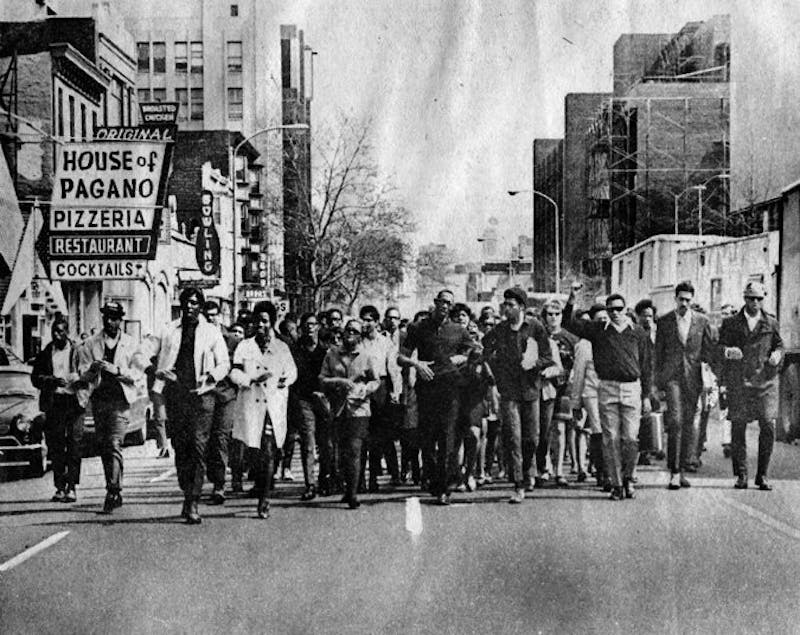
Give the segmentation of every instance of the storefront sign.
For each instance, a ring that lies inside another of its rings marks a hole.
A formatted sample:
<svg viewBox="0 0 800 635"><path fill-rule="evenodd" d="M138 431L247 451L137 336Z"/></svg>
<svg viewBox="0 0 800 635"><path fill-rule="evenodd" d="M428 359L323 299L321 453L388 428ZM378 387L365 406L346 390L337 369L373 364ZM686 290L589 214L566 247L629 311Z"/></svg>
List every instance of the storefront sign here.
<svg viewBox="0 0 800 635"><path fill-rule="evenodd" d="M146 260L82 260L60 261L54 260L50 262L52 280L73 281L117 279L144 279L146 271Z"/></svg>
<svg viewBox="0 0 800 635"><path fill-rule="evenodd" d="M149 103L139 102L141 121L146 124L176 124L179 106L178 102L151 102Z"/></svg>
<svg viewBox="0 0 800 635"><path fill-rule="evenodd" d="M213 216L213 195L209 190L203 190L201 197L201 225L197 233L196 244L196 258L199 269L206 276L216 275L219 270L221 247Z"/></svg>

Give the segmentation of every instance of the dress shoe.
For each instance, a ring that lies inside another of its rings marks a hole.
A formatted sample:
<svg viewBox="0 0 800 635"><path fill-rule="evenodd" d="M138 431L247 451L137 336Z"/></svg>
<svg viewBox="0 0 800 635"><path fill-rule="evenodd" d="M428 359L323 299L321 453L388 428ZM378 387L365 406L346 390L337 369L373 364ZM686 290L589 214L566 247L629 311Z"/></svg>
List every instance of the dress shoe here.
<svg viewBox="0 0 800 635"><path fill-rule="evenodd" d="M301 501L310 501L316 498L317 494L316 486L310 484L303 493L300 498Z"/></svg>
<svg viewBox="0 0 800 635"><path fill-rule="evenodd" d="M270 509L270 505L269 500L265 498L260 498L257 507L257 517L260 519L266 519L269 517Z"/></svg>
<svg viewBox="0 0 800 635"><path fill-rule="evenodd" d="M64 499L63 499L65 503L73 503L77 501L76 492L74 486L68 488L64 494Z"/></svg>
<svg viewBox="0 0 800 635"><path fill-rule="evenodd" d="M442 506L446 506L450 505L450 495L446 494L447 493L442 493L437 496L437 504Z"/></svg>
<svg viewBox="0 0 800 635"><path fill-rule="evenodd" d="M191 502L189 499L185 499L182 507L181 514L180 514L183 519L187 519L188 518Z"/></svg>
<svg viewBox="0 0 800 635"><path fill-rule="evenodd" d="M187 509L186 524L193 525L201 524L202 520L199 514L198 508L198 504L196 500L191 500Z"/></svg>
<svg viewBox="0 0 800 635"><path fill-rule="evenodd" d="M542 477L538 476L534 478L533 485L534 488L543 488L545 485L546 481L547 480Z"/></svg>
<svg viewBox="0 0 800 635"><path fill-rule="evenodd" d="M624 495L626 499L635 499L635 489L633 480L630 479L625 482L624 487Z"/></svg>
<svg viewBox="0 0 800 635"><path fill-rule="evenodd" d="M159 450L159 452L157 456L158 459L163 459L170 458L170 452L168 448L164 447Z"/></svg>
<svg viewBox="0 0 800 635"><path fill-rule="evenodd" d="M51 502L65 502L65 491L59 488L51 498Z"/></svg>
<svg viewBox="0 0 800 635"><path fill-rule="evenodd" d="M754 483L761 491L772 491L773 488L766 478L761 476L757 476Z"/></svg>
<svg viewBox="0 0 800 635"><path fill-rule="evenodd" d="M354 497L349 499L347 503L349 508L349 509L354 510L359 508L361 504L357 497Z"/></svg>
<svg viewBox="0 0 800 635"><path fill-rule="evenodd" d="M747 489L748 485L746 475L740 474L737 479L734 485L735 489Z"/></svg>
<svg viewBox="0 0 800 635"><path fill-rule="evenodd" d="M613 501L621 501L623 498L623 487L611 487L609 499Z"/></svg>
<svg viewBox="0 0 800 635"><path fill-rule="evenodd" d="M224 487L215 487L212 493L208 504L213 505L224 505L226 499L224 493Z"/></svg>
<svg viewBox="0 0 800 635"><path fill-rule="evenodd" d="M557 476L555 480L555 483L557 487L562 488L566 488L570 485L568 481L565 477L561 476Z"/></svg>
<svg viewBox="0 0 800 635"><path fill-rule="evenodd" d="M679 490L681 486L678 474L671 474L669 483L667 487L668 490Z"/></svg>
<svg viewBox="0 0 800 635"><path fill-rule="evenodd" d="M687 488L691 487L691 483L682 475L681 475L679 480L679 484L681 488Z"/></svg>
<svg viewBox="0 0 800 635"><path fill-rule="evenodd" d="M521 504L524 500L525 496L525 492L524 488L518 488L513 492L508 501L511 504Z"/></svg>
<svg viewBox="0 0 800 635"><path fill-rule="evenodd" d="M587 479L587 474L585 471L581 471L580 473L579 471L577 478L577 482L582 483L586 481Z"/></svg>
<svg viewBox="0 0 800 635"><path fill-rule="evenodd" d="M108 493L105 499L103 508L102 513L107 514L111 514L113 510L118 508L122 506L122 498L121 494L117 493Z"/></svg>

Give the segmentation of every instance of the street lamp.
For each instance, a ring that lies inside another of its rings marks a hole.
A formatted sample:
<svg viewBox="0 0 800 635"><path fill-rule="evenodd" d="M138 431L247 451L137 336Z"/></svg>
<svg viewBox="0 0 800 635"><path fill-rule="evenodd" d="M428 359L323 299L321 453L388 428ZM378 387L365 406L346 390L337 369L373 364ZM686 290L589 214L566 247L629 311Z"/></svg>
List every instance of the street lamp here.
<svg viewBox="0 0 800 635"><path fill-rule="evenodd" d="M678 205L680 197L688 191L693 189L697 191L698 201L698 235L702 235L702 211L703 197L702 192L706 189L706 185L714 179L729 180L731 175L723 173L712 176L702 183L697 185L689 186L674 196L674 233L679 234L679 210Z"/></svg>
<svg viewBox="0 0 800 635"><path fill-rule="evenodd" d="M544 193L535 189L525 189L523 190L508 190L508 196L514 196L521 193L528 193L532 194L532 200L535 200L535 196L537 195L543 198L553 205L554 209L554 226L555 230L554 234L555 252L555 293L560 295L560 281L561 277L560 256L560 227L559 208L557 203L551 197ZM532 238L532 254L531 273L533 278L534 267L533 263L534 259L534 247L533 238L535 234L535 211L532 214L533 227Z"/></svg>
<svg viewBox="0 0 800 635"><path fill-rule="evenodd" d="M260 129L248 136L235 146L231 152L229 147L229 177L231 185L233 214L233 237L232 241L233 255L233 304L234 316L239 307L239 297L237 279L237 237L240 231L239 216L239 212L237 208L235 167L238 153L242 147L256 136L278 130L293 130L297 131L309 129L309 125L305 123L291 124L267 127ZM263 154L267 154L267 146Z"/></svg>

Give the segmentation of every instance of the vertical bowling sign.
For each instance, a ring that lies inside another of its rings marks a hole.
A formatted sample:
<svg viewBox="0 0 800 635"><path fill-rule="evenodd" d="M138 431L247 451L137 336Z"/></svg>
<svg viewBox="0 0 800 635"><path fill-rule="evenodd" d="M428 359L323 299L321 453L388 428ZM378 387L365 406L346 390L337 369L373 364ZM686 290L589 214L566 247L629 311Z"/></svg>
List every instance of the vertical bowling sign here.
<svg viewBox="0 0 800 635"><path fill-rule="evenodd" d="M201 197L201 223L196 240L196 258L199 269L203 275L209 276L218 275L220 264L220 242L214 221L213 212L213 195L209 190L203 190Z"/></svg>

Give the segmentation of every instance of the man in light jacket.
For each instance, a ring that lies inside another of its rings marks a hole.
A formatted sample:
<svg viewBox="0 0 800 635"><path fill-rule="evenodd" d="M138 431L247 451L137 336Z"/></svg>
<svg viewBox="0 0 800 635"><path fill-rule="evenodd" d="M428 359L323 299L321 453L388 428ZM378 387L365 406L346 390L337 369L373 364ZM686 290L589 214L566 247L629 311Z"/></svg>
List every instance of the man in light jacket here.
<svg viewBox="0 0 800 635"><path fill-rule="evenodd" d="M253 323L256 329L256 335L243 341L235 349L230 379L240 387L238 402L240 412L234 424L233 437L241 441L247 446L258 450L255 489L258 498L257 517L265 520L269 515L269 498L274 472L274 462L277 448L283 446L287 431L287 411L290 385L297 380L297 369L289 346L273 332L277 311L272 302L264 301L256 304L253 311Z"/></svg>
<svg viewBox="0 0 800 635"><path fill-rule="evenodd" d="M82 388L88 385L97 438L105 475L107 493L103 509L103 513L111 513L123 504L121 495L123 468L122 444L130 416L130 406L138 396L137 382L143 381L145 365L139 364L136 356L137 346L133 339L121 330L121 324L125 312L121 304L115 301L105 302L101 310L103 327L102 331L88 338L79 349L78 364L80 378L78 386Z"/></svg>
<svg viewBox="0 0 800 635"><path fill-rule="evenodd" d="M206 450L213 417L216 398L215 385L228 374L230 367L228 350L220 330L205 319L201 312L205 299L201 290L189 287L183 290L179 297L183 317L169 325L162 335L151 339L146 359L157 355L154 392L163 391L172 432L178 481L184 496L182 514L188 525L201 523L198 507L206 470Z"/></svg>

